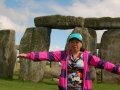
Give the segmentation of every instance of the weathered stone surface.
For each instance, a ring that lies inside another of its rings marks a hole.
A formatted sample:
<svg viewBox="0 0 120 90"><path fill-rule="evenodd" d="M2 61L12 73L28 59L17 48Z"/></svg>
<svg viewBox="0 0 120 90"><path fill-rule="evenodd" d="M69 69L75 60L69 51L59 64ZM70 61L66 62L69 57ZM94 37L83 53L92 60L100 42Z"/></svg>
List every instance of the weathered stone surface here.
<svg viewBox="0 0 120 90"><path fill-rule="evenodd" d="M83 47L88 50L92 52L90 53L96 54L96 32L94 30L90 29L89 30L86 28L76 27L73 31L72 33L78 33L82 34L83 38ZM96 72L94 67L91 67L91 78L94 82L96 79Z"/></svg>
<svg viewBox="0 0 120 90"><path fill-rule="evenodd" d="M120 64L120 30L113 29L115 30L109 30L104 33L101 40L101 43L100 48L101 46L100 53L100 57L105 60L109 61L115 64ZM103 81L105 82L109 82L107 83L111 82L115 82L120 83L120 76L116 74L113 74L107 71L103 71Z"/></svg>
<svg viewBox="0 0 120 90"><path fill-rule="evenodd" d="M36 17L34 20L35 26L38 27L42 26L47 27L49 27L55 29L72 29L76 27L84 27L91 28L97 30L104 29L102 30L107 29L119 29L120 27L120 20L119 16L118 18L105 17L97 18L87 18L77 17L71 16L55 15L51 15L49 16L44 16Z"/></svg>
<svg viewBox="0 0 120 90"><path fill-rule="evenodd" d="M77 27L75 26L82 27L84 24L84 19L80 17L68 16L56 15L53 15L49 16L44 16L36 17L34 20L35 26L37 27L41 26L48 27L55 29L69 29Z"/></svg>
<svg viewBox="0 0 120 90"><path fill-rule="evenodd" d="M61 69L61 67L59 63L57 62L51 62L51 67L50 67L45 70L45 75L44 73L45 77L49 77L53 80L55 78L57 78L58 79L60 75Z"/></svg>
<svg viewBox="0 0 120 90"><path fill-rule="evenodd" d="M61 70L60 64L57 62L52 62L51 65L51 72L52 78L59 78L59 77Z"/></svg>
<svg viewBox="0 0 120 90"><path fill-rule="evenodd" d="M5 78L12 79L13 75L14 68L16 59L16 55L15 44L15 31L11 30L1 30L0 33L0 76L1 78Z"/></svg>
<svg viewBox="0 0 120 90"><path fill-rule="evenodd" d="M93 53L95 53L96 45L96 32L94 30L90 29L89 30L86 28L76 27L72 33L81 33L83 37L83 47L88 50L92 52Z"/></svg>
<svg viewBox="0 0 120 90"><path fill-rule="evenodd" d="M20 54L21 52L24 53L32 51L47 51L49 50L50 42L50 38L51 30L48 28L43 27L39 27L37 28L28 28L25 33L21 40L20 45ZM30 80L36 82L37 82L43 79L44 71L45 66L46 62L35 62L23 59L21 59L20 64L21 62L20 69L20 79L25 80Z"/></svg>
<svg viewBox="0 0 120 90"><path fill-rule="evenodd" d="M96 30L109 29L119 29L120 27L120 18L119 17L117 18L103 17L101 18L85 18L85 21L84 26L88 28L92 28Z"/></svg>
<svg viewBox="0 0 120 90"><path fill-rule="evenodd" d="M19 45L17 45L15 46L18 51L19 49Z"/></svg>
<svg viewBox="0 0 120 90"><path fill-rule="evenodd" d="M90 49L89 49L92 53L92 54L96 55L97 53L96 49L97 47L97 35L94 29L88 28L88 31L91 37L90 42L89 40Z"/></svg>

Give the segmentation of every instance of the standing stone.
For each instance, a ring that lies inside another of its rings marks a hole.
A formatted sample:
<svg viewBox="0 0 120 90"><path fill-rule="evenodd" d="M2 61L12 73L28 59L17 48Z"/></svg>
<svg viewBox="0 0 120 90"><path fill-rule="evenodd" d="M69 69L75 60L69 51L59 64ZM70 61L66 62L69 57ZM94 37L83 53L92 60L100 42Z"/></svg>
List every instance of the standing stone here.
<svg viewBox="0 0 120 90"><path fill-rule="evenodd" d="M52 62L51 65L51 75L52 79L55 78L59 78L60 73L61 71L61 67L59 62Z"/></svg>
<svg viewBox="0 0 120 90"><path fill-rule="evenodd" d="M20 53L26 53L32 51L48 51L49 49L50 43L50 39L51 29L43 27L40 27L36 28L28 28L25 33L21 40L20 45ZM21 64L20 67L20 79L25 80L30 80L34 82L37 82L42 80L43 79L44 71L44 69L46 64L45 60L43 63L43 61L39 62L35 62L24 59L21 59L20 64Z"/></svg>
<svg viewBox="0 0 120 90"><path fill-rule="evenodd" d="M102 37L101 42L100 55L102 59L109 61L115 64L120 64L120 28L119 30L113 29L115 30L111 30L105 31ZM119 82L120 84L120 76L116 74L111 73L107 71L104 71L103 69L103 81L105 82L109 82L107 83L112 82L112 83L117 82L118 83Z"/></svg>
<svg viewBox="0 0 120 90"><path fill-rule="evenodd" d="M80 33L82 35L83 39L83 47L88 50L92 52L90 53L96 54L96 32L92 29L83 28L79 27L76 27L73 31L72 33ZM90 71L91 73L91 78L94 82L96 79L96 72L94 67L91 67Z"/></svg>
<svg viewBox="0 0 120 90"><path fill-rule="evenodd" d="M97 35L94 29L88 28L88 31L91 37L90 39L89 46L90 44L90 49L89 49L93 55L97 55L97 49L96 51L97 43ZM92 81L96 82L97 80L96 69L93 67L90 68L91 77Z"/></svg>
<svg viewBox="0 0 120 90"><path fill-rule="evenodd" d="M95 30L90 28L88 28L88 31L91 37L89 43L90 47L89 51L90 50L92 54L96 55L97 53L97 49L96 51L97 45L97 35Z"/></svg>
<svg viewBox="0 0 120 90"><path fill-rule="evenodd" d="M12 79L13 77L13 73L16 59L16 55L15 44L15 31L11 30L1 30L0 33L0 76L1 78L5 78Z"/></svg>
<svg viewBox="0 0 120 90"><path fill-rule="evenodd" d="M82 35L83 39L83 47L88 50L95 54L96 54L96 33L93 29L83 28L80 27L76 27L73 31L72 33L80 33Z"/></svg>

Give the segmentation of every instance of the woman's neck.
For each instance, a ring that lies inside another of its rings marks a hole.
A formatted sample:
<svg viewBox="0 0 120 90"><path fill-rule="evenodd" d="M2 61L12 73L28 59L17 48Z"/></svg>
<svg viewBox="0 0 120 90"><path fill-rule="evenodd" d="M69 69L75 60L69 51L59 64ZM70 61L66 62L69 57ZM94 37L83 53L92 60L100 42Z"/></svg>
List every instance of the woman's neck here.
<svg viewBox="0 0 120 90"><path fill-rule="evenodd" d="M71 54L75 55L80 53L80 51L71 51Z"/></svg>
<svg viewBox="0 0 120 90"><path fill-rule="evenodd" d="M78 58L80 56L81 52L79 51L71 51L71 55L72 54L74 58Z"/></svg>

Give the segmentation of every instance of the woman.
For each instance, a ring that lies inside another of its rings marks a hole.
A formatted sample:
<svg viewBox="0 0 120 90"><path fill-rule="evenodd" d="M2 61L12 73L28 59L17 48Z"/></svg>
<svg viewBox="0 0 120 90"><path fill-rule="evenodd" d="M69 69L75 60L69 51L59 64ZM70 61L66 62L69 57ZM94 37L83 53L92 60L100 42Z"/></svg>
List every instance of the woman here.
<svg viewBox="0 0 120 90"><path fill-rule="evenodd" d="M47 51L41 52L37 52L23 53L18 55L17 57L22 58L27 58L28 60L37 61L45 60L52 61L60 62L61 64L61 72L59 80L59 90L92 90L92 82L90 78L90 72L89 68L90 66L94 66L98 68L104 69L117 74L120 74L120 67L116 66L113 64L109 62L102 61L99 57L93 55L87 51L82 48L82 45L83 39L81 35L82 34L76 33L69 35L68 40L68 50L61 51L45 52Z"/></svg>

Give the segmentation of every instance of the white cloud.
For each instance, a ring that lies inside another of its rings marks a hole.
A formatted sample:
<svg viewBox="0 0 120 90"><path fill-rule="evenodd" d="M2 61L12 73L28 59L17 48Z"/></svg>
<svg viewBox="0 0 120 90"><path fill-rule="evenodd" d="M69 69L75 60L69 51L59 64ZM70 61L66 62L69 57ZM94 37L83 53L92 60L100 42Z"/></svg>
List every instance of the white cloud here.
<svg viewBox="0 0 120 90"><path fill-rule="evenodd" d="M78 16L86 18L87 17L120 17L119 9L120 7L120 0L91 0L93 1L89 0L83 0L83 2L82 2L79 0L72 0L73 3L70 5L62 6L58 4L54 3L49 3L48 6L50 8L54 11L59 14L65 15ZM102 31L97 31L97 42L100 42L101 41L101 37L104 31L105 30L100 30Z"/></svg>
<svg viewBox="0 0 120 90"><path fill-rule="evenodd" d="M62 14L75 16L90 17L99 17L108 16L113 17L120 16L119 10L120 6L120 1L118 0L94 0L90 1L92 0L87 0L83 3L84 2L80 2L80 0L75 0L71 2L74 2L70 5L62 6L54 2L45 4L48 6L46 7L50 7L47 9L51 9L55 12L59 14Z"/></svg>
<svg viewBox="0 0 120 90"><path fill-rule="evenodd" d="M4 0L0 0L0 6L2 6L4 2Z"/></svg>
<svg viewBox="0 0 120 90"><path fill-rule="evenodd" d="M33 8L38 8L37 3L34 2L34 0L30 0L28 3L28 0L23 0L21 4L21 7L15 8L13 8L6 6L4 1L6 0L0 0L0 29L12 29L16 31L17 32L22 32L22 33L24 32L26 28L31 27L35 26L34 25L34 19L33 21L34 16L37 16L38 14L39 13L35 13L33 10L32 12L32 8L35 9Z"/></svg>
<svg viewBox="0 0 120 90"><path fill-rule="evenodd" d="M9 18L5 16L0 15L0 28L1 30L4 29L2 30L7 29L15 30L17 32L23 32L23 29L25 29L25 26L22 26L21 24L21 26L14 22Z"/></svg>
<svg viewBox="0 0 120 90"><path fill-rule="evenodd" d="M16 8L16 9L9 8L7 7L3 4L4 5L0 6L0 9L1 15L8 17L13 20L13 21L18 23L22 22L26 22L28 20L27 15L28 17L27 13L27 10L24 9L24 13L25 11L26 13L27 14L23 13L23 11L21 10Z"/></svg>
<svg viewBox="0 0 120 90"><path fill-rule="evenodd" d="M37 0L22 0L21 2L21 6L17 8L11 8L6 6L4 2L6 0L0 0L0 29L8 28L13 29L14 29L18 32L24 32L27 27L32 27L33 24L34 26L34 17L40 16L43 15L54 14L69 15L73 16L88 17L102 17L106 16L113 17L119 17L120 15L119 11L120 5L120 0L86 0L71 0L72 3L70 4L62 5L58 3L57 4L57 0L50 0L47 2L40 2L42 1L37 2ZM100 34L104 31L100 31L98 35L100 38ZM17 3L17 0L16 1Z"/></svg>
<svg viewBox="0 0 120 90"><path fill-rule="evenodd" d="M50 47L50 51L55 51L60 50L64 50L64 48L59 46L60 45L51 45Z"/></svg>

